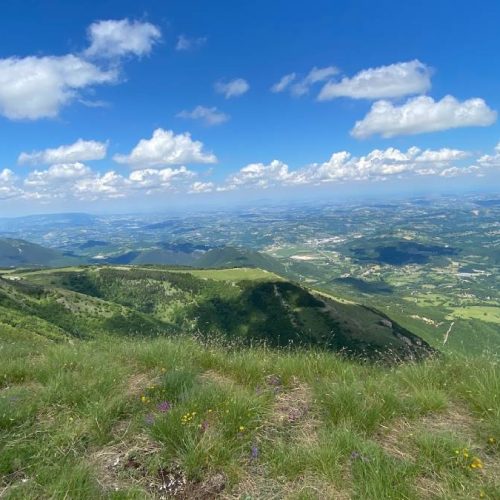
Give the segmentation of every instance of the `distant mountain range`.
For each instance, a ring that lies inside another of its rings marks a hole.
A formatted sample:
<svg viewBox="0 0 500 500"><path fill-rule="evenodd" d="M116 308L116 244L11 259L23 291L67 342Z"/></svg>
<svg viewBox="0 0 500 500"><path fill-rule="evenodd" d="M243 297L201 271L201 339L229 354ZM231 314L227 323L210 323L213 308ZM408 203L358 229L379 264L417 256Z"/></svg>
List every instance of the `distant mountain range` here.
<svg viewBox="0 0 500 500"><path fill-rule="evenodd" d="M207 246L184 243L161 243L155 248L144 250L131 250L122 254L103 257L98 259L81 256L71 253L66 253L22 240L5 238L0 240L0 267L8 268L17 267L62 267L80 264L147 265L178 265L202 268L241 267L261 268L273 272L284 273L284 266L277 260L272 257L252 250L236 247L224 247L211 249ZM90 240L79 247L83 250L94 248L98 249L107 243L99 240Z"/></svg>
<svg viewBox="0 0 500 500"><path fill-rule="evenodd" d="M37 267L41 266L46 267L58 267L84 263L84 259L69 255L66 255L56 250L44 247L40 245L28 242L24 240L6 238L0 240L0 267L8 268L15 267Z"/></svg>

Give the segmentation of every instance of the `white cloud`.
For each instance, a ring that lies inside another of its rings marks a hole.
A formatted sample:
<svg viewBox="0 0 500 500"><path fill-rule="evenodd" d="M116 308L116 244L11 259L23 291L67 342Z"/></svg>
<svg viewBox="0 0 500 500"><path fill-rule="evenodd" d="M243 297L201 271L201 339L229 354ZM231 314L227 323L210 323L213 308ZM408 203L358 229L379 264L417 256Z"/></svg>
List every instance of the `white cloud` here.
<svg viewBox="0 0 500 500"><path fill-rule="evenodd" d="M271 91L275 93L279 93L282 92L288 88L290 84L294 81L296 77L296 73L292 73L284 75L277 83L276 83L271 87Z"/></svg>
<svg viewBox="0 0 500 500"><path fill-rule="evenodd" d="M178 37L177 42L175 47L177 51L186 51L198 49L206 43L207 39L206 37L199 37L191 38L182 34Z"/></svg>
<svg viewBox="0 0 500 500"><path fill-rule="evenodd" d="M230 118L230 116L220 111L215 107L210 108L203 106L199 105L190 111L184 110L178 113L177 116L183 118L199 120L203 122L204 124L209 126L221 124L228 121Z"/></svg>
<svg viewBox="0 0 500 500"><path fill-rule="evenodd" d="M210 182L203 182L197 181L192 184L188 192L192 194L196 194L212 192L213 191L215 187L214 183Z"/></svg>
<svg viewBox="0 0 500 500"><path fill-rule="evenodd" d="M495 148L493 154L489 155L484 155L480 157L477 161L478 164L482 167L487 167L485 168L494 167L500 167L500 143L498 143Z"/></svg>
<svg viewBox="0 0 500 500"><path fill-rule="evenodd" d="M0 60L0 114L12 120L33 120L56 117L63 107L77 100L88 106L102 105L101 101L84 99L83 91L98 85L117 83L119 78L119 65L115 63L111 67L103 68L86 58L91 57L117 57L132 54L138 56L148 54L161 35L159 29L151 24L124 19L113 21L98 21L89 27L90 46L80 54L69 54L61 56L43 56L11 57Z"/></svg>
<svg viewBox="0 0 500 500"><path fill-rule="evenodd" d="M406 103L400 106L395 105L385 100L378 101L373 104L370 111L361 121L357 121L351 133L355 138L365 138L378 133L383 137L388 138L398 135L406 135L445 130L453 128L473 126L488 126L495 122L497 113L488 107L484 100L479 98L474 98L461 102L449 95L436 102L432 97L420 96L409 99Z"/></svg>
<svg viewBox="0 0 500 500"><path fill-rule="evenodd" d="M74 55L39 57L31 56L23 58L14 58L0 59L0 114L14 120L20 119L36 120L42 118L49 118L57 116L61 108L76 99L84 88L116 82L118 77L116 70L103 70L93 64Z"/></svg>
<svg viewBox="0 0 500 500"><path fill-rule="evenodd" d="M103 20L92 23L88 29L88 34L90 45L85 52L85 56L106 58L113 57L119 57L131 54L137 56L141 56L149 54L154 46L161 38L161 32L158 27L148 22L132 21L128 19L120 20Z"/></svg>
<svg viewBox="0 0 500 500"><path fill-rule="evenodd" d="M446 148L442 148L439 150L426 150L419 154L415 159L415 160L419 162L432 163L437 164L448 163L452 161L461 160L466 158L470 156L470 153L462 150Z"/></svg>
<svg viewBox="0 0 500 500"><path fill-rule="evenodd" d="M298 82L290 86L290 90L293 96L301 96L308 93L313 85L330 79L330 78L339 73L339 69L333 66L327 66L329 67L320 68L314 67L308 74L305 78Z"/></svg>
<svg viewBox="0 0 500 500"><path fill-rule="evenodd" d="M5 200L18 197L22 194L22 191L15 185L17 178L12 170L8 169L0 170L0 200Z"/></svg>
<svg viewBox="0 0 500 500"><path fill-rule="evenodd" d="M24 181L24 185L38 188L47 187L52 190L61 184L69 183L77 179L87 177L93 172L89 167L82 163L77 162L73 163L56 164L51 166L46 170L41 171L37 170L30 172Z"/></svg>
<svg viewBox="0 0 500 500"><path fill-rule="evenodd" d="M184 166L158 168L146 167L131 171L127 176L113 171L99 172L80 162L54 164L44 170L36 170L29 173L22 179L9 169L0 170L0 200L18 199L35 201L47 204L54 200L70 203L76 200L91 201L121 199L139 200L145 196L157 196L166 193L180 193L191 194L230 191L241 189L264 189L306 185L310 186L361 181L381 182L390 179L408 179L416 176L453 177L465 175L484 176L491 168L500 168L500 144L491 155L484 155L469 163L464 162L471 154L460 149L444 148L434 150L411 147L405 151L390 147L383 150L377 149L357 157L346 151L334 152L326 162L311 164L293 171L282 161L274 160L269 163L252 163L229 175L225 182L220 184L200 179L197 173Z"/></svg>
<svg viewBox="0 0 500 500"><path fill-rule="evenodd" d="M425 93L431 88L431 72L429 67L417 60L362 70L351 78L345 77L339 82L330 81L324 85L318 96L318 100L322 101L334 99L340 97L347 97L357 99L379 99L394 98L408 95Z"/></svg>
<svg viewBox="0 0 500 500"><path fill-rule="evenodd" d="M225 82L222 81L216 82L214 87L217 92L224 95L226 99L240 96L244 94L248 91L250 87L247 81L241 78L238 78Z"/></svg>
<svg viewBox="0 0 500 500"><path fill-rule="evenodd" d="M167 187L171 187L174 181L190 179L197 175L193 172L189 171L184 165L176 169L171 168L157 169L150 169L136 170L130 174L129 179L131 182L131 186L136 189L138 188L152 190L163 189Z"/></svg>
<svg viewBox="0 0 500 500"><path fill-rule="evenodd" d="M248 165L229 177L224 185L216 189L220 191L226 191L241 188L264 188L295 185L317 185L334 182L338 183L352 181L379 181L394 177L417 175L442 175L449 176L452 172L456 174L474 173L474 169L461 168L455 172L450 168L455 167L454 162L462 160L468 157L469 153L455 149L443 148L439 150L427 150L423 151L416 147L411 147L406 152L395 148L388 148L384 150L375 149L366 155L357 157L346 151L334 152L326 162L314 164L295 170L290 170L288 166L279 160L274 160L269 164L256 163Z"/></svg>
<svg viewBox="0 0 500 500"><path fill-rule="evenodd" d="M454 166L443 170L438 174L442 177L456 177L462 175L472 174L476 173L478 177L485 175L481 172L479 167L473 165L466 167L458 167Z"/></svg>
<svg viewBox="0 0 500 500"><path fill-rule="evenodd" d="M70 145L64 145L57 148L51 148L40 151L36 151L29 153L24 152L19 155L18 162L20 164L38 165L43 164L68 163L84 161L100 160L106 157L107 147L107 143L104 143L91 140L87 141L79 138L76 142Z"/></svg>
<svg viewBox="0 0 500 500"><path fill-rule="evenodd" d="M101 173L97 173L77 181L72 188L72 193L77 199L84 200L113 199L126 197L126 192L127 182L125 178L113 171L109 171L102 174Z"/></svg>
<svg viewBox="0 0 500 500"><path fill-rule="evenodd" d="M239 187L266 188L277 185L286 184L290 177L288 166L282 162L277 160L273 160L269 164L257 163L250 164L244 167L239 171L229 177L226 183L226 190L231 190Z"/></svg>
<svg viewBox="0 0 500 500"><path fill-rule="evenodd" d="M136 169L166 165L217 163L217 158L213 153L205 152L203 143L199 141L194 141L189 133L176 134L170 130L165 130L158 128L153 133L151 139L141 139L129 155L118 154L113 157L114 161L121 164L126 164Z"/></svg>
<svg viewBox="0 0 500 500"><path fill-rule="evenodd" d="M320 68L314 66L306 76L297 81L297 73L290 73L285 75L276 83L271 88L271 92L278 93L288 90L294 96L299 97L308 93L313 85L328 80L339 72L338 68L331 66Z"/></svg>

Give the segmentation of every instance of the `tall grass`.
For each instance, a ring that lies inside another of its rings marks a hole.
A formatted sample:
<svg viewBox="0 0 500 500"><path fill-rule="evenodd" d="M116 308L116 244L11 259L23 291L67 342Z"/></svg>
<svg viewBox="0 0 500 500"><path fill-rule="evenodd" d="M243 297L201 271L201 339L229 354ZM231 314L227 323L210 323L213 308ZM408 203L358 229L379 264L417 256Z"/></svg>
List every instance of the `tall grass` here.
<svg viewBox="0 0 500 500"><path fill-rule="evenodd" d="M349 361L327 352L274 350L263 347L231 349L182 337L144 340L108 338L57 343L12 337L11 332L0 334L0 498L144 498L160 494L166 472L177 476L185 494L194 498L216 478L224 478L215 496L315 498L319 483L333 496L366 499L403 498L500 498L500 449L500 367L494 354L472 357L452 356L390 367Z"/></svg>

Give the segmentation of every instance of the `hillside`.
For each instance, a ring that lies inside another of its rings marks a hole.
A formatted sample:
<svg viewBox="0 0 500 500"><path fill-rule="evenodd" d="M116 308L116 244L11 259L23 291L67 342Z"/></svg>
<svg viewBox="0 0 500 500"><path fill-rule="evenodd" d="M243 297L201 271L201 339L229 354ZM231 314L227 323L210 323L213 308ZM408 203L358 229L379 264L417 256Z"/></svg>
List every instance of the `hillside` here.
<svg viewBox="0 0 500 500"><path fill-rule="evenodd" d="M378 311L352 303L342 302L324 294L320 295L299 285L286 281L271 273L260 271L250 275L244 269L204 271L195 271L145 267L98 267L26 272L0 282L0 304L54 323L69 335L92 338L97 332L122 333L133 333L150 336L180 331L208 338L221 337L232 342L247 344L263 343L274 347L297 346L318 347L361 357L380 357L388 359L422 358L433 352L428 344Z"/></svg>
<svg viewBox="0 0 500 500"><path fill-rule="evenodd" d="M431 358L423 362L392 366L361 363L316 350L281 350L258 347L231 349L212 340L208 345L184 336L149 338L98 335L94 340L53 339L0 323L0 497L10 499L69 498L73 499L118 498L231 499L352 499L367 500L500 498L500 439L499 362L495 356Z"/></svg>
<svg viewBox="0 0 500 500"><path fill-rule="evenodd" d="M194 264L195 267L208 268L237 267L252 267L264 269L283 275L285 269L282 263L278 260L272 257L262 253L243 248L226 246L221 248L212 249L197 259Z"/></svg>
<svg viewBox="0 0 500 500"><path fill-rule="evenodd" d="M17 239L4 238L0 240L0 266L5 268L14 267L46 266L55 267L82 263L82 259L71 256L67 256L60 252L40 245Z"/></svg>

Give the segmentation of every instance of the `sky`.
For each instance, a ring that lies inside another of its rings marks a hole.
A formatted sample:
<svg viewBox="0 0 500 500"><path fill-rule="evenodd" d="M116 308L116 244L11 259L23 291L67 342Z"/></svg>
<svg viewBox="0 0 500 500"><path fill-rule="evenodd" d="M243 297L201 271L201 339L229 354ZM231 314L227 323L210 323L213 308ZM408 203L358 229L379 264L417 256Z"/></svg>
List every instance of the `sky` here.
<svg viewBox="0 0 500 500"><path fill-rule="evenodd" d="M75 3L59 0L7 0L1 4L0 89L0 215L68 211L108 212L162 210L185 205L222 204L265 199L335 199L468 191L498 192L500 184L500 159L499 94L500 1L484 0L477 5L465 0L413 1L372 0L288 1L150 1L106 0Z"/></svg>

